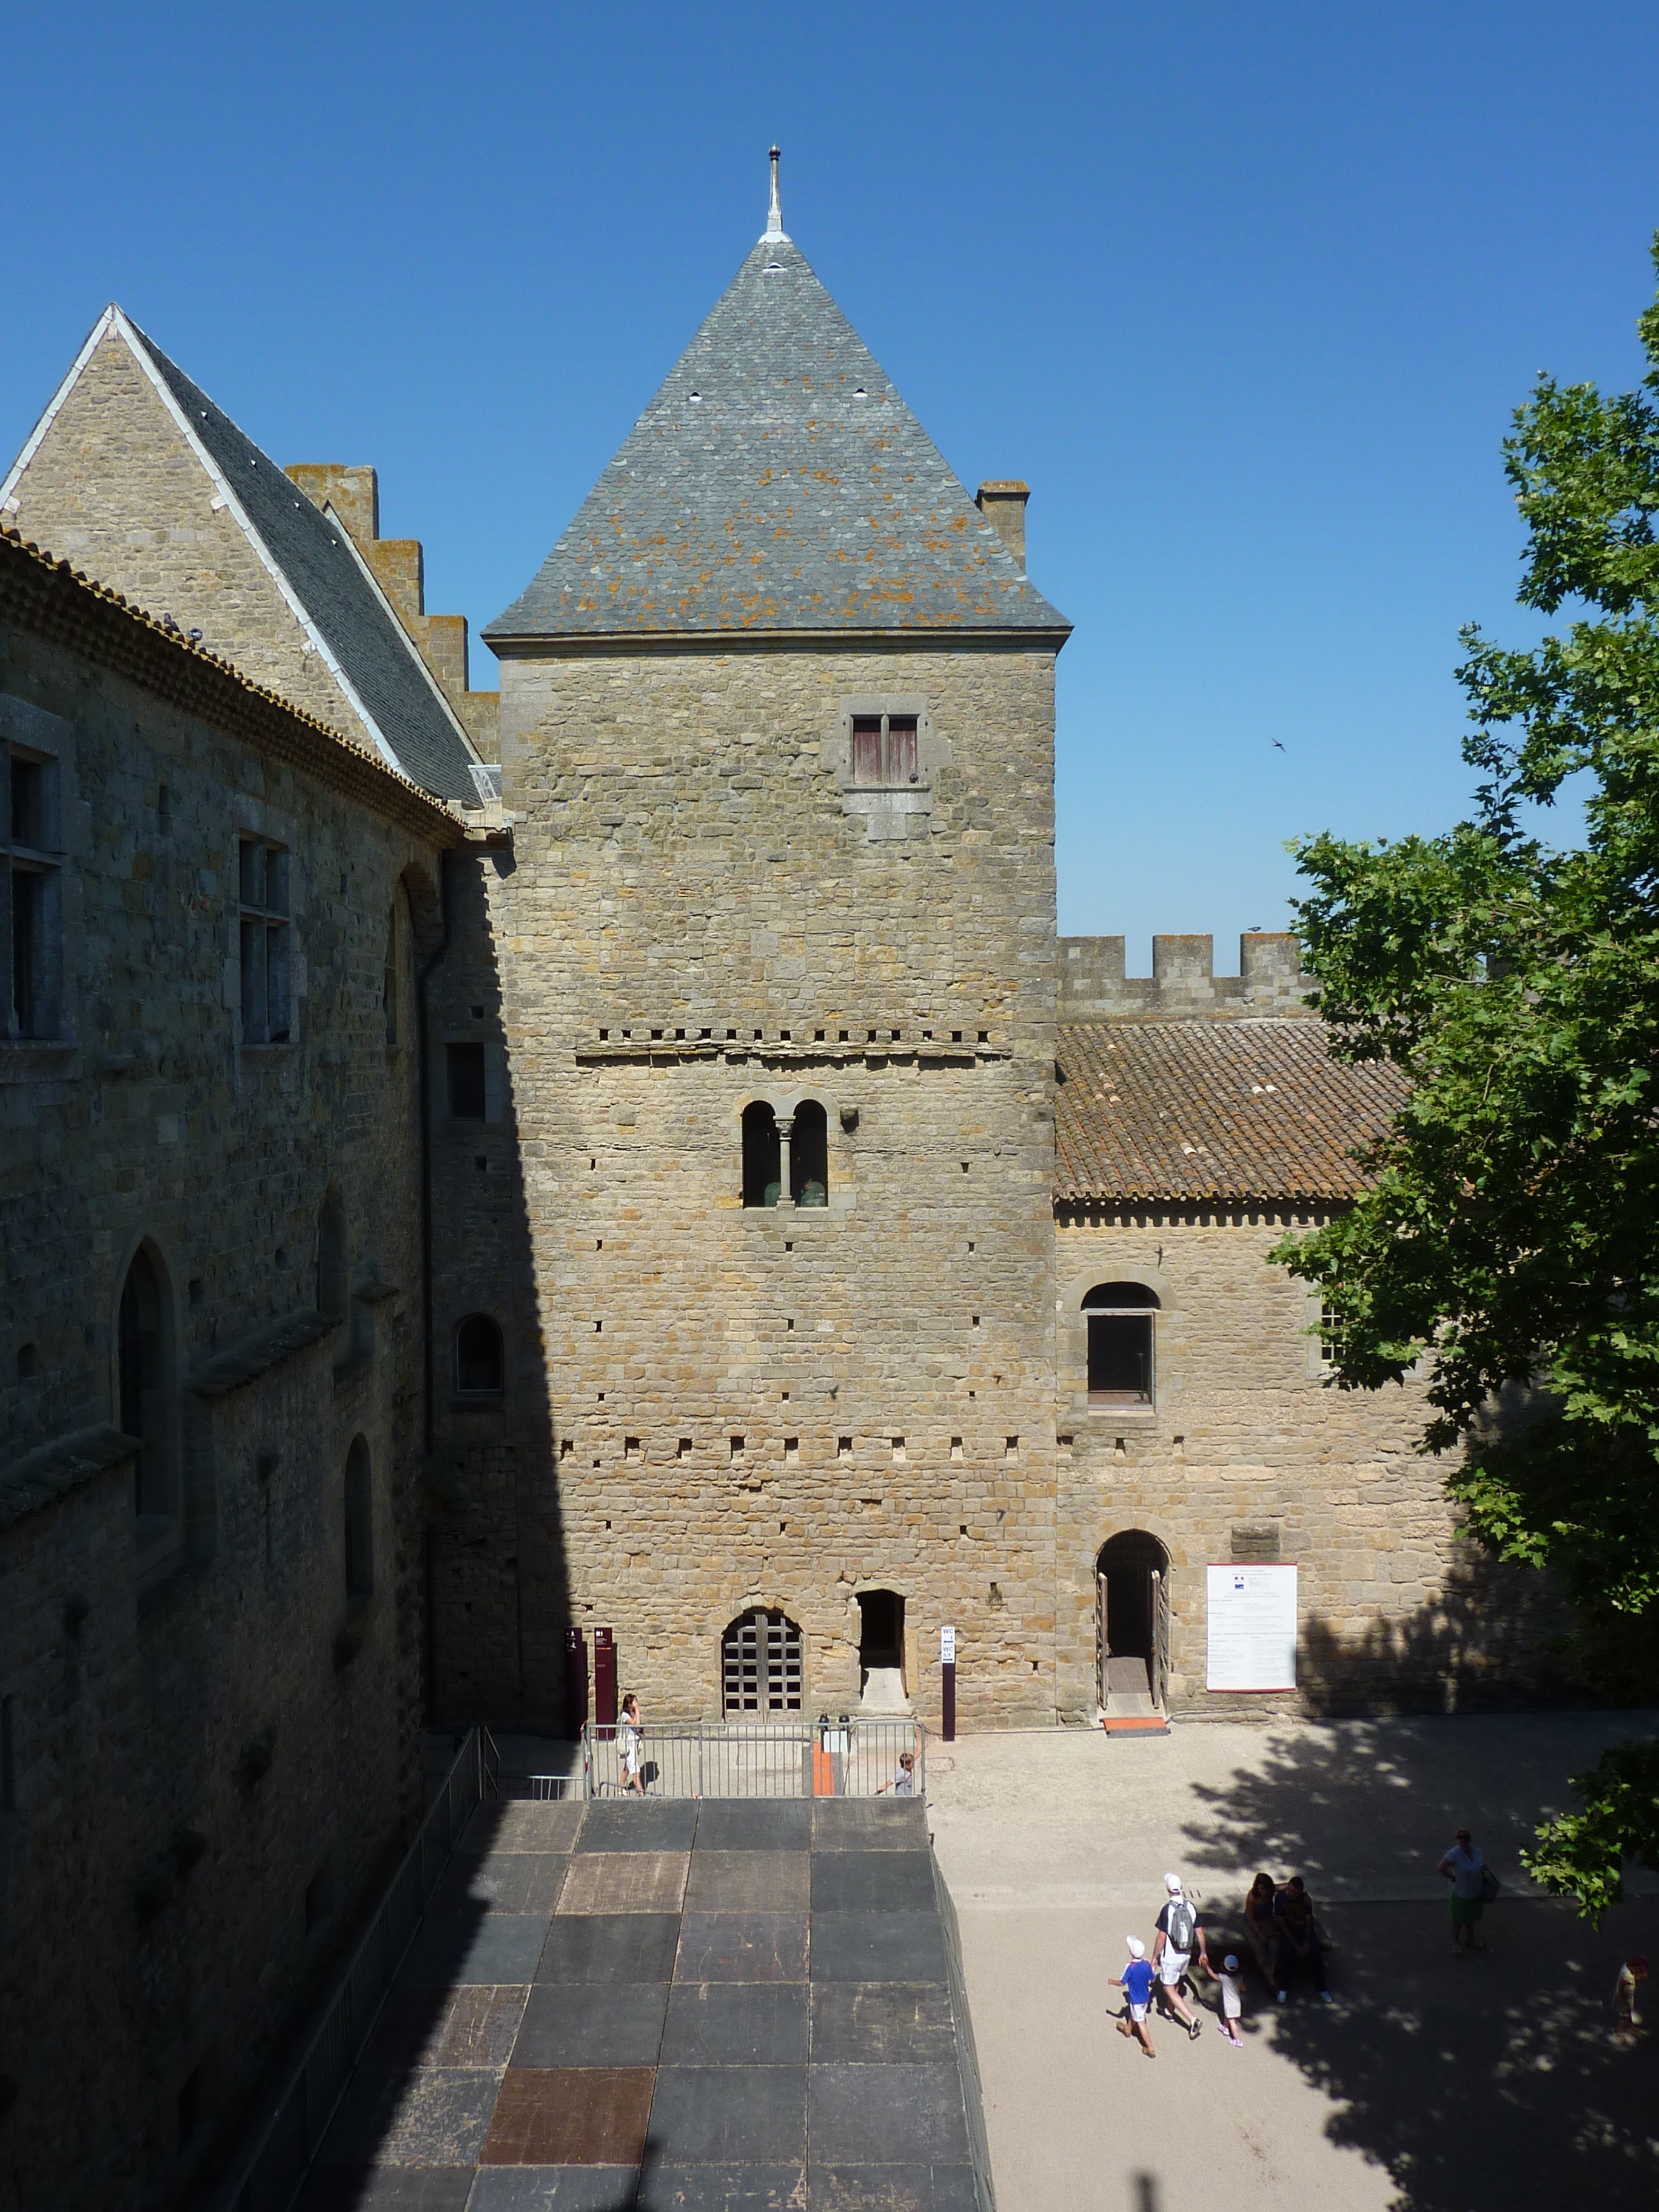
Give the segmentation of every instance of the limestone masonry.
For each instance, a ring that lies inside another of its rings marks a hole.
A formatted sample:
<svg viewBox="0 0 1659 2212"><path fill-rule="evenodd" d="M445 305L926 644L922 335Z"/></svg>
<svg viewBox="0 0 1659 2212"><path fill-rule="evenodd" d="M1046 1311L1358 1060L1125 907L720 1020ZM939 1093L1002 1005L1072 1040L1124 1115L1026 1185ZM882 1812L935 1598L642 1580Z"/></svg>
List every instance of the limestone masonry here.
<svg viewBox="0 0 1659 2212"><path fill-rule="evenodd" d="M775 221L519 599L489 629L501 690L470 688L465 623L426 612L420 544L382 539L372 468L274 463L115 307L103 313L0 491L0 739L8 750L3 1340L0 1348L0 1874L15 1941L0 1952L0 2206L175 2203L210 2172L420 1808L419 1729L481 1720L557 1732L591 1712L595 1634L608 1631L650 1726L695 1716L744 1724L899 1707L939 1719L941 1630L954 1628L960 1725L1152 1724L1217 1712L1436 1706L1540 1691L1549 1595L1462 1544L1412 1387L1370 1396L1331 1389L1317 1307L1267 1253L1364 1188L1357 1152L1399 1103L1390 1072L1333 1061L1291 937L1247 934L1237 975L1216 975L1208 938L1158 937L1149 979L1127 975L1123 940L1056 938L1054 674L1070 627L1025 575L1026 485L997 478L970 496ZM1279 1643L1243 1620L1253 1591L1287 1610Z"/></svg>

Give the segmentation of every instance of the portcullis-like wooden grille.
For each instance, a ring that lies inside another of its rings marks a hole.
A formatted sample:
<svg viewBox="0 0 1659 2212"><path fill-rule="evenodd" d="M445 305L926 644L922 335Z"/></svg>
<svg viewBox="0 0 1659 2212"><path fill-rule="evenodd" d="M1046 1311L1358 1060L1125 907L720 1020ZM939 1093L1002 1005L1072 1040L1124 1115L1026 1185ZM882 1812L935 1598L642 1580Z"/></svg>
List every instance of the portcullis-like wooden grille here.
<svg viewBox="0 0 1659 2212"><path fill-rule="evenodd" d="M757 1609L731 1623L723 1638L723 1702L726 1713L799 1711L802 1696L802 1638L798 1626L781 1613Z"/></svg>

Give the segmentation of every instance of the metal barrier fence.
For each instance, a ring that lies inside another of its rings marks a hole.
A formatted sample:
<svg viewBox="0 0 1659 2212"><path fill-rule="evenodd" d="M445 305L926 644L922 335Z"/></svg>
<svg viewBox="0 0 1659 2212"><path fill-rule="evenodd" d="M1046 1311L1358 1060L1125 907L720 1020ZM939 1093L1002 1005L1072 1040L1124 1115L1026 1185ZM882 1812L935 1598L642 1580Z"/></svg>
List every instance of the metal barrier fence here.
<svg viewBox="0 0 1659 2212"><path fill-rule="evenodd" d="M640 1779L645 1796L676 1798L871 1796L884 1792L925 1797L925 1730L921 1720L902 1717L821 1716L816 1720L647 1726L639 1735ZM624 1795L628 1730L590 1723L582 1729L581 1794L587 1798Z"/></svg>
<svg viewBox="0 0 1659 2212"><path fill-rule="evenodd" d="M466 1821L486 1794L498 1795L499 1755L487 1729L470 1730L366 1930L228 2188L215 2201L219 2212L288 2212L374 2027L380 2008Z"/></svg>

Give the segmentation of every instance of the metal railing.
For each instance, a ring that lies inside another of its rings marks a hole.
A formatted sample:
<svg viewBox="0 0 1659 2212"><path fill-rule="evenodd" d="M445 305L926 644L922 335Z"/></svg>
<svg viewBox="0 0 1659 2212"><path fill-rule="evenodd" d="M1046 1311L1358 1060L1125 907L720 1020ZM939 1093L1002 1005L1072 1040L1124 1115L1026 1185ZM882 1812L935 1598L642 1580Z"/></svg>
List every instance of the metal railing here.
<svg viewBox="0 0 1659 2212"><path fill-rule="evenodd" d="M487 1729L469 1730L413 1841L231 2182L215 2201L218 2212L285 2212L296 2196L380 2014L382 2004L467 1820L485 1796L499 1796L499 1754Z"/></svg>
<svg viewBox="0 0 1659 2212"><path fill-rule="evenodd" d="M640 1778L645 1796L674 1798L874 1796L909 1781L901 1795L925 1797L925 1729L921 1720L907 1717L820 1716L816 1719L648 1725L639 1734ZM624 1770L627 1730L591 1723L584 1726L581 1741L581 1795L586 1798L630 1795Z"/></svg>

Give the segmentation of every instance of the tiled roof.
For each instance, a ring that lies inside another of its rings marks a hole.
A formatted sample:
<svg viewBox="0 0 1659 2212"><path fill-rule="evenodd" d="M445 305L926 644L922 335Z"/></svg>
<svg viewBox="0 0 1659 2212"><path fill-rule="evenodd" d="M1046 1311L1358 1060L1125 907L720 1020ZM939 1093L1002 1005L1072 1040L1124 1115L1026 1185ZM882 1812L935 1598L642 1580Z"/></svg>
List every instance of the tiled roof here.
<svg viewBox="0 0 1659 2212"><path fill-rule="evenodd" d="M85 656L198 719L334 788L435 845L459 844L465 835L459 822L416 783L365 749L343 743L339 733L138 607L12 532L0 527L0 622L27 630Z"/></svg>
<svg viewBox="0 0 1659 2212"><path fill-rule="evenodd" d="M349 548L343 526L334 524L136 325L130 327L243 507L248 520L406 773L433 794L476 806L478 793L470 772L471 754L428 672Z"/></svg>
<svg viewBox="0 0 1659 2212"><path fill-rule="evenodd" d="M1094 1200L1190 1202L1352 1198L1366 1186L1352 1153L1382 1132L1405 1094L1404 1079L1388 1063L1342 1063L1328 1057L1325 1025L1306 1018L1096 1022L1060 1027L1057 1057L1055 1199L1060 1204Z"/></svg>
<svg viewBox="0 0 1659 2212"><path fill-rule="evenodd" d="M568 635L932 630L1048 633L1058 645L1070 625L1034 588L794 245L763 239L749 256L523 595L483 633L492 643Z"/></svg>

